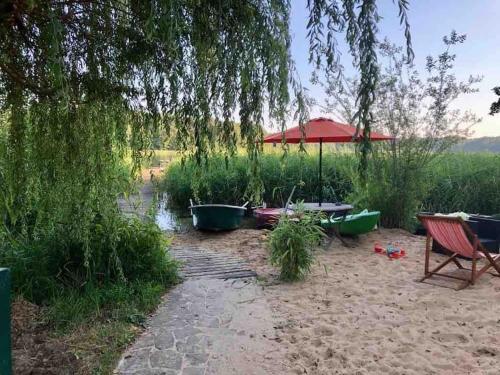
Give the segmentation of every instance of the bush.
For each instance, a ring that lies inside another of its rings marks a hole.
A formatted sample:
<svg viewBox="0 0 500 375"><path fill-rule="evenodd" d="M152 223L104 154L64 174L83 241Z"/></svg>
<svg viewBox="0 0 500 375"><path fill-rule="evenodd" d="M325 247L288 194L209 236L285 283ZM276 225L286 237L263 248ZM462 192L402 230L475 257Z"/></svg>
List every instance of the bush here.
<svg viewBox="0 0 500 375"><path fill-rule="evenodd" d="M413 218L416 213L421 210L422 201L426 196L427 192L431 185L430 181L426 176L426 169L412 165L407 159L400 156L395 157L389 156L383 157L377 156L372 159L368 169L365 181L360 180L358 176L354 175L355 188L349 199L356 207L381 211L381 224L385 227L392 228L396 227L410 229L414 223Z"/></svg>
<svg viewBox="0 0 500 375"><path fill-rule="evenodd" d="M270 260L271 264L280 267L280 279L287 281L294 281L302 279L310 272L310 268L314 259L313 250L318 244L323 234L322 228L318 226L319 220L318 215L305 214L303 211L299 211L297 215L293 218L287 215L282 215L278 223L270 234L268 240L268 246L270 250Z"/></svg>
<svg viewBox="0 0 500 375"><path fill-rule="evenodd" d="M104 263L100 267L100 272L105 272L111 268L111 277L116 279L120 275L116 272L114 275L110 264L105 263L114 261L114 249L116 249L116 259L120 267L116 267L116 271L122 270L125 281L139 281L158 282L165 285L171 285L176 279L176 264L170 257L167 251L168 242L159 227L154 222L144 222L136 218L121 218L99 228L102 233L97 233L99 244L95 244L97 249L101 245L100 251L102 251ZM109 248L109 241L113 241L113 247Z"/></svg>
<svg viewBox="0 0 500 375"><path fill-rule="evenodd" d="M176 281L176 263L171 260L167 251L167 243L163 234L156 224L149 222L143 222L138 219L127 219L118 214L114 217L97 220L89 231L90 243L79 242L65 235L64 226L36 240L18 240L3 241L3 247L0 251L0 265L11 268L13 285L17 293L36 303L47 303L61 293L61 289L73 289L78 293L84 292L88 285L101 285L113 283L153 282L166 286ZM85 252L91 252L91 264L85 265Z"/></svg>
<svg viewBox="0 0 500 375"><path fill-rule="evenodd" d="M37 318L43 330L61 336L58 340L66 341L78 349L78 354L88 369L85 373L111 373L120 354L139 331L133 326L143 323L148 315L159 303L167 288L177 280L177 264L169 257L166 239L156 224L135 219L127 219L117 213L109 217L97 217L89 229L87 244L67 235L66 226L62 224L52 231L46 231L28 239L19 236L12 238L5 231L0 252L0 265L11 268L14 292L42 306L41 313ZM85 264L85 252L91 252L90 264Z"/></svg>

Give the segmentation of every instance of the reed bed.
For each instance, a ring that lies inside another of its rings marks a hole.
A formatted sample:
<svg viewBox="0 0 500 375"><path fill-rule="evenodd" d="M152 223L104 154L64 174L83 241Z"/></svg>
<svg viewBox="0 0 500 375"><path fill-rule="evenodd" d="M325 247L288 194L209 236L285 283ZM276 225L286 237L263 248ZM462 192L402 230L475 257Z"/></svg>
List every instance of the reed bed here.
<svg viewBox="0 0 500 375"><path fill-rule="evenodd" d="M436 159L425 171L423 180L410 183L422 184L421 195L412 216L419 210L439 212L465 211L471 213L494 214L500 213L500 155L489 153L447 153ZM162 190L166 192L171 206L185 208L192 197L203 203L218 203L233 204L242 203L251 194L246 190L249 184L248 161L245 156L239 155L226 161L222 156L213 158L200 168L192 161L187 161L183 164L175 160L166 171L160 184ZM318 199L319 188L318 179L318 155L314 149L303 155L296 152L289 153L284 159L279 152L269 153L261 157L261 176L264 187L263 200L269 206L282 207L295 184L296 188L294 200L314 201ZM327 153L323 155L323 196L326 201L361 201L357 175L358 160L353 152ZM405 199L403 190L399 199ZM369 189L362 193L370 195ZM386 215L393 215L388 209ZM373 209L378 207L367 207Z"/></svg>

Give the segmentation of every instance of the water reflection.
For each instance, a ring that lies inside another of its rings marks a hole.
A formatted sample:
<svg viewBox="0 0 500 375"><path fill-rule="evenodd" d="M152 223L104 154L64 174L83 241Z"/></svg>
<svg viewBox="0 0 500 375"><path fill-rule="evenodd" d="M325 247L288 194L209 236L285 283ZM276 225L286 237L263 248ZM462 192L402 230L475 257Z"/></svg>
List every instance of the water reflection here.
<svg viewBox="0 0 500 375"><path fill-rule="evenodd" d="M156 215L156 222L160 228L165 231L184 232L192 228L192 223L190 214L188 210L174 210L168 207L167 200L165 196L163 199L159 201L157 214Z"/></svg>

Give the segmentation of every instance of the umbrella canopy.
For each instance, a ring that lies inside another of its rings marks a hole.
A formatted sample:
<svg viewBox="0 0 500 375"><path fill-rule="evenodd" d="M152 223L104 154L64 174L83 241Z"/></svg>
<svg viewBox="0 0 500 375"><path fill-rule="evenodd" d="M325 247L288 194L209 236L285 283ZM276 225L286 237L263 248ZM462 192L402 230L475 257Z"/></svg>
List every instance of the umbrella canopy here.
<svg viewBox="0 0 500 375"><path fill-rule="evenodd" d="M316 118L311 120L304 125L304 131L305 135L304 140L307 143L319 143L321 142L334 143L360 142L363 138L361 134L355 139L356 127L350 125L339 123L327 118ZM284 137L287 143L300 143L303 134L299 126L288 129L284 133ZM280 143L283 137L282 131L265 137L263 141L265 143ZM370 139L372 141L381 141L394 139L393 137L380 134L375 132L371 132Z"/></svg>
<svg viewBox="0 0 500 375"><path fill-rule="evenodd" d="M356 127L350 125L339 123L327 118L316 118L311 120L304 125L304 132L302 132L299 126L287 130L283 133L281 132L275 133L265 137L263 143L280 143L283 138L289 143L300 143L302 139L307 143L320 143L319 164L319 207L321 207L322 201L322 142L333 143L337 143L360 142L364 137L360 133L355 139L356 131ZM371 131L370 138L371 141L382 141L395 139L394 137L388 136Z"/></svg>

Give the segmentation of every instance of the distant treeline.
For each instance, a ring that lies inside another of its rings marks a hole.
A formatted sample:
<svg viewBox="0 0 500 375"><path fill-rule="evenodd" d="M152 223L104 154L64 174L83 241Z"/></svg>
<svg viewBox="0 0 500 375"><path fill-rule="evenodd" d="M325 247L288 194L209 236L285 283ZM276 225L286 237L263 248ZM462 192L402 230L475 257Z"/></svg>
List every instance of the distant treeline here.
<svg viewBox="0 0 500 375"><path fill-rule="evenodd" d="M451 151L468 152L485 152L500 153L500 137L482 137L480 138L468 139L456 145Z"/></svg>

